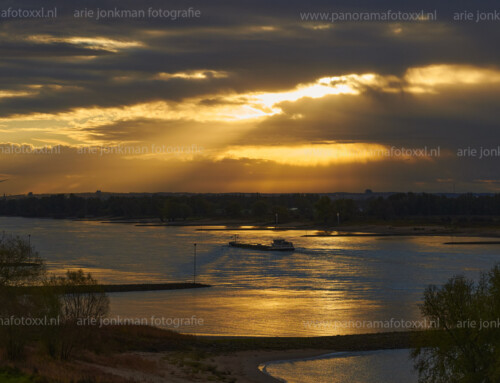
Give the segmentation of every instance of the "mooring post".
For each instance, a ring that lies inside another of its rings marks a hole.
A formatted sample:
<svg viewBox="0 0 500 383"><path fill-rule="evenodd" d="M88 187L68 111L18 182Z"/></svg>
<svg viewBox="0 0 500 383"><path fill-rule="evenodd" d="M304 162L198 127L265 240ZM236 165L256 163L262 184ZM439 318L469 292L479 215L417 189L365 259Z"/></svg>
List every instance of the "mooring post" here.
<svg viewBox="0 0 500 383"><path fill-rule="evenodd" d="M193 267L194 265L193 274L193 280L194 282L192 283L196 284L196 248L197 244L195 242L194 244L194 262Z"/></svg>

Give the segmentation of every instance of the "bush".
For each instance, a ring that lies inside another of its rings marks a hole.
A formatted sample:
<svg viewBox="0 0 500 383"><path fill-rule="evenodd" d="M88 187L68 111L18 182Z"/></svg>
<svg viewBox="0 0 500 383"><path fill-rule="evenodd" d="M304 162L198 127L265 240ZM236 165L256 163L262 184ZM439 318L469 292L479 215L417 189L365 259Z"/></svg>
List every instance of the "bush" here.
<svg viewBox="0 0 500 383"><path fill-rule="evenodd" d="M19 287L33 286L40 283L45 274L45 266L38 253L33 250L27 241L19 237L3 236L0 241L0 316L2 320L2 326L0 326L0 342L6 349L9 359L19 359L23 357L25 344L28 340L29 332L22 326L12 323L12 319L19 320L23 318L40 317L40 303L38 294L26 294Z"/></svg>
<svg viewBox="0 0 500 383"><path fill-rule="evenodd" d="M479 282L475 283L462 276L458 276L451 279L442 287L430 286L424 292L424 302L421 308L423 316L434 323L435 331L420 333L417 338L418 343L412 352L416 368L419 374L419 382L424 383L458 382L469 383L487 383L500 381L500 267L496 266L488 273L482 275Z"/></svg>
<svg viewBox="0 0 500 383"><path fill-rule="evenodd" d="M76 347L84 347L87 343L95 329L92 323L99 323L99 319L103 318L109 311L109 299L93 277L89 274L84 274L82 270L76 271L67 271L66 276L62 277L53 277L47 282L47 287L53 290L58 297L56 308L60 321L60 325L56 330L57 334L50 333L46 340L49 353L53 355L57 354L62 359L68 359Z"/></svg>
<svg viewBox="0 0 500 383"><path fill-rule="evenodd" d="M67 360L77 347L84 347L92 335L93 327L80 325L82 320L98 320L107 314L109 307L109 300L96 281L90 274L85 274L81 271L68 271L65 276L48 278L43 260L28 242L18 237L4 236L0 241L0 343L5 349L9 359L23 359L26 344L41 340L51 356ZM37 326L15 322L19 320L48 320Z"/></svg>

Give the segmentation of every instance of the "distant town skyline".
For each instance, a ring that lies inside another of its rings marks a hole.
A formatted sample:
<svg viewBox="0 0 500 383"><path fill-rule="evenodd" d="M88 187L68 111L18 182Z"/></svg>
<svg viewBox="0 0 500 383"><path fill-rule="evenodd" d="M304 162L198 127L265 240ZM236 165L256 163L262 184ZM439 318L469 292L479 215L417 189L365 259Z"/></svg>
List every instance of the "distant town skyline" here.
<svg viewBox="0 0 500 383"><path fill-rule="evenodd" d="M491 1L481 2L480 10L462 9L453 2L360 2L355 8L348 2L315 1L307 4L298 1L178 2L89 1L79 8L61 0L49 1L42 13L14 12L41 9L38 1L13 2L0 24L0 194L104 192L227 192L298 193L361 192L365 190L413 192L500 192L498 165L500 158L500 54L496 46L500 32L488 15L497 5Z"/></svg>

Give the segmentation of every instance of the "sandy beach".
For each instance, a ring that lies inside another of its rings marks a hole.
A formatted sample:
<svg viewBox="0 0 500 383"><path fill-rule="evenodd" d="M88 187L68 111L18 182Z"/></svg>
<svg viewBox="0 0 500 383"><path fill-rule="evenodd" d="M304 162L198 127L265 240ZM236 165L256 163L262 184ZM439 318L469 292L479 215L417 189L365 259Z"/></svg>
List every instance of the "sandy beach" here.
<svg viewBox="0 0 500 383"><path fill-rule="evenodd" d="M310 237L349 236L355 237L359 236L363 237L418 236L439 236L478 237L500 238L500 228L494 225L471 225L457 226L423 223L400 222L388 223L363 223L334 226L324 226L308 222L290 222L283 224L264 223L252 221L210 220L203 220L183 222L167 223L156 222L156 220L139 222L135 220L116 220L114 221L106 221L102 223L121 224L133 224L139 226L192 226L197 227L197 231L277 231L299 230L304 231L304 236Z"/></svg>
<svg viewBox="0 0 500 383"><path fill-rule="evenodd" d="M111 365L103 365L98 363L80 362L83 366L100 370L104 373L116 376L131 381L159 383L165 382L176 383L201 382L212 381L217 377L219 381L226 382L251 383L272 383L280 381L259 370L259 366L264 363L279 360L302 359L323 355L333 351L325 350L305 349L303 350L271 351L242 351L220 355L208 358L206 368L200 365L193 364L189 368L185 368L174 361L176 357L171 353L150 353L140 352L123 354L115 356ZM133 364L129 362L131 358L135 359Z"/></svg>
<svg viewBox="0 0 500 383"><path fill-rule="evenodd" d="M215 381L233 383L279 382L280 381L259 370L260 365L269 362L283 360L305 359L340 351L354 351L407 348L409 344L409 333L386 333L306 338L250 337L219 337L221 336L189 337L179 335L177 348L173 349L173 338L165 338L154 345L149 341L149 348L154 347L155 351L137 351L113 352L105 355L90 353L79 359L78 365L120 379L116 382L171 382L175 383ZM151 335L161 337L162 330L150 329Z"/></svg>
<svg viewBox="0 0 500 383"><path fill-rule="evenodd" d="M309 349L302 350L274 351L248 351L238 352L232 355L227 355L214 358L217 364L223 368L227 368L233 371L239 382L246 383L262 382L267 383L279 382L279 380L274 378L267 374L262 372L259 368L261 364L275 361L310 358L326 354L334 351Z"/></svg>

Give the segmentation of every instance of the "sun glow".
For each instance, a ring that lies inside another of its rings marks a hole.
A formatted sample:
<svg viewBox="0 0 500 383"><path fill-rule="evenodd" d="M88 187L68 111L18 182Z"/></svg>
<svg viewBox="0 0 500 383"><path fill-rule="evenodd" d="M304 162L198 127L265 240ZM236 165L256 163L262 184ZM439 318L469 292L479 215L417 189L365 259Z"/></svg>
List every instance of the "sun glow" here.
<svg viewBox="0 0 500 383"><path fill-rule="evenodd" d="M500 71L493 69L483 68L461 65L433 65L425 67L411 68L406 72L405 79L408 83L413 85L430 87L442 85L473 85L483 83L500 82Z"/></svg>
<svg viewBox="0 0 500 383"><path fill-rule="evenodd" d="M211 78L224 78L228 77L228 73L224 71L208 70L196 70L194 71L179 72L173 73L168 73L162 72L157 75L154 79L165 80L169 80L173 78L200 80Z"/></svg>
<svg viewBox="0 0 500 383"><path fill-rule="evenodd" d="M306 97L314 99L320 98L330 95L356 95L360 93L359 87L363 85L372 84L378 81L376 76L371 74L353 75L320 78L315 83L300 85L291 91L278 92L235 94L217 96L220 102L214 105L206 105L202 97L186 99L181 103L169 103L163 101L144 103L117 108L78 108L70 111L54 114L39 113L26 116L14 116L0 121L5 122L18 120L45 121L50 120L65 121L76 130L72 135L83 136L78 131L87 128L105 125L118 120L126 120L144 118L170 120L189 120L202 122L213 121L235 121L259 119L282 113L278 105L283 102L293 102ZM202 79L208 76L223 77L225 73L208 70L173 74L169 78L179 78Z"/></svg>
<svg viewBox="0 0 500 383"><path fill-rule="evenodd" d="M321 78L313 83L303 84L298 85L295 89L289 91L260 93L252 93L246 96L247 102L255 108L264 112L268 115L281 113L281 109L277 105L283 102L294 102L303 98L309 98L316 99L331 95L357 95L360 93L359 86L366 85L375 83L377 77L373 74L365 74L361 75L351 74L346 76L328 77Z"/></svg>
<svg viewBox="0 0 500 383"><path fill-rule="evenodd" d="M365 163L371 161L379 161L388 158L383 155L388 152L388 148L384 145L368 143L341 143L331 142L329 143L312 145L286 146L247 146L233 147L218 155L217 159L220 160L229 158L234 159L241 159L245 158L249 159L275 162L280 164L300 166L321 166L333 164L360 162Z"/></svg>
<svg viewBox="0 0 500 383"><path fill-rule="evenodd" d="M411 68L401 77L369 73L327 77L321 77L312 82L299 84L292 88L273 92L224 92L202 95L177 101L151 101L116 107L81 107L53 113L27 113L0 118L4 130L27 131L36 131L41 132L37 139L54 138L70 143L100 143L99 138L88 133L94 128L134 120L179 121L202 123L234 123L234 129L240 129L243 123L255 124L273 116L285 114L284 103L293 103L305 98L318 99L331 96L338 97L356 97L364 93L369 88L382 92L410 92L416 94L431 94L440 92L440 86L470 86L500 82L500 71L476 67L443 65ZM281 162L296 162L295 156L303 156L305 163L318 164L335 162L337 158L350 158L355 157L360 161L368 158L361 150L353 154L353 147L329 146L324 147L315 145L309 155L304 155L303 148L286 148L282 151L268 147L247 149L240 149L239 154L230 151L225 153L230 157L245 155L250 158L272 159ZM228 73L211 69L198 69L200 70L159 74L156 80L166 80L177 78L199 81L211 78L220 78L229 77ZM31 96L41 91L41 85L33 84L25 90L8 90L0 91L0 98ZM79 91L78 87L71 87L67 85L47 85L42 87L52 91ZM302 119L300 113L288 116L291 119ZM119 81L134 81L126 75ZM86 41L76 38L72 41ZM251 153L259 153L255 157Z"/></svg>
<svg viewBox="0 0 500 383"><path fill-rule="evenodd" d="M92 49L100 49L112 52L117 52L122 49L136 48L143 46L143 42L136 41L116 40L103 37L80 37L76 36L70 37L57 37L49 35L30 35L28 40L40 43L52 44L53 43L63 43L82 46Z"/></svg>
<svg viewBox="0 0 500 383"><path fill-rule="evenodd" d="M0 90L0 99L3 98L21 97L36 94L36 92L20 91L4 91Z"/></svg>

